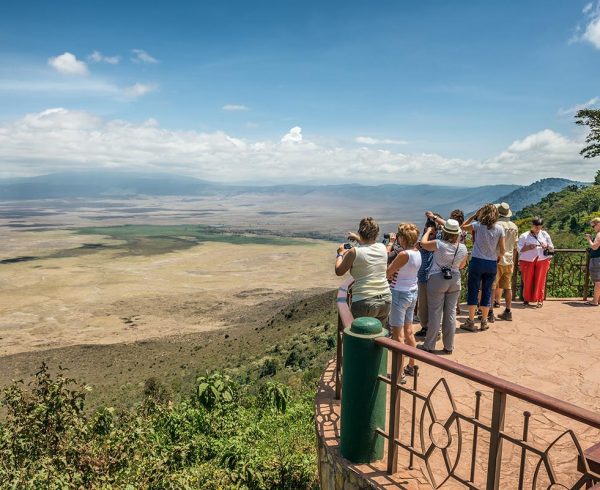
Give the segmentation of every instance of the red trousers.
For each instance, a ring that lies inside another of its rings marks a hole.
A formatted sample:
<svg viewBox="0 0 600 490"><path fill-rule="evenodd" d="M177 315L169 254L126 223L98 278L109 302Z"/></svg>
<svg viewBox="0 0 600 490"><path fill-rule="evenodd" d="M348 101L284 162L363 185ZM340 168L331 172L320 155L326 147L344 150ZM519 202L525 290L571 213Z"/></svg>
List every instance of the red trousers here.
<svg viewBox="0 0 600 490"><path fill-rule="evenodd" d="M545 295L545 287L547 274L550 267L550 260L538 260L537 258L533 261L519 261L519 265L521 273L523 285L523 299L527 302L539 302L544 301Z"/></svg>

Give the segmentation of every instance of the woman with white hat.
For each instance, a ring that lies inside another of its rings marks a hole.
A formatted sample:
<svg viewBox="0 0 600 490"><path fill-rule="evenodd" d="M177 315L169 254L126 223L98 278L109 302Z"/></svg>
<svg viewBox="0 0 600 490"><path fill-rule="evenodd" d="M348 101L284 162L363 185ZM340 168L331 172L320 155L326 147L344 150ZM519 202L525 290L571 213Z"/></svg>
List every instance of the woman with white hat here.
<svg viewBox="0 0 600 490"><path fill-rule="evenodd" d="M442 227L442 240L431 239L431 228L427 231L421 242L421 247L433 253L433 263L429 273L427 284L427 294L429 311L427 335L423 344L418 345L424 350L430 352L434 350L439 329L442 323L443 351L447 354L452 353L454 346L454 337L456 326L456 307L461 288L461 278L460 271L466 264L468 252L466 246L459 242L460 230L459 223L453 219L448 219Z"/></svg>

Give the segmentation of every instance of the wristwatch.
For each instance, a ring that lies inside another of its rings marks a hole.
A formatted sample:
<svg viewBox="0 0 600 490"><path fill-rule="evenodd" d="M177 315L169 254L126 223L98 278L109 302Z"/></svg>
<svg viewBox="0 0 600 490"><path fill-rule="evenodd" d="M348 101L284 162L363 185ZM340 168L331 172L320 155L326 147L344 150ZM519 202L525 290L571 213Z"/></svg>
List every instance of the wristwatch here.
<svg viewBox="0 0 600 490"><path fill-rule="evenodd" d="M344 254L338 253L337 252L336 259L339 257L344 257Z"/></svg>

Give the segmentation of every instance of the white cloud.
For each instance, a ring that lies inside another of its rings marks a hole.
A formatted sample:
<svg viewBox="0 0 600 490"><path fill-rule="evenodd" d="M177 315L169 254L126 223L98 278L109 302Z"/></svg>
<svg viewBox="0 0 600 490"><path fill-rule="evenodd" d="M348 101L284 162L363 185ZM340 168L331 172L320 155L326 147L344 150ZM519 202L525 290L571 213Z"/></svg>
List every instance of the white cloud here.
<svg viewBox="0 0 600 490"><path fill-rule="evenodd" d="M558 115L563 116L572 116L581 109L590 108L597 106L600 101L600 97L596 96L581 104L576 104L576 105L566 109L562 108L558 110Z"/></svg>
<svg viewBox="0 0 600 490"><path fill-rule="evenodd" d="M135 98L142 96L154 91L158 89L158 85L154 84L136 83L123 89L124 94L128 97Z"/></svg>
<svg viewBox="0 0 600 490"><path fill-rule="evenodd" d="M101 120L89 113L82 111L72 111L61 108L51 108L39 113L27 114L20 122L21 129L48 130L81 130L97 128L100 124Z"/></svg>
<svg viewBox="0 0 600 490"><path fill-rule="evenodd" d="M379 139L371 137L365 136L359 136L354 139L358 143L368 145L402 145L407 144L407 141L402 140L386 139Z"/></svg>
<svg viewBox="0 0 600 490"><path fill-rule="evenodd" d="M222 107L222 110L227 111L247 111L250 109L247 106L238 104L227 104Z"/></svg>
<svg viewBox="0 0 600 490"><path fill-rule="evenodd" d="M587 42L593 45L595 48L600 49L600 0L599 0L594 4L593 2L586 4L582 11L586 20L576 26L574 33L569 42Z"/></svg>
<svg viewBox="0 0 600 490"><path fill-rule="evenodd" d="M303 139L302 132L302 128L298 126L294 126L296 127L291 128L289 132L282 137L281 142L284 143L298 143L302 141Z"/></svg>
<svg viewBox="0 0 600 490"><path fill-rule="evenodd" d="M278 141L239 139L220 131L208 133L165 129L153 118L139 124L121 120L104 120L86 112L55 108L25 116L12 122L0 124L0 175L30 175L62 170L103 167L166 171L217 181L291 182L314 181L326 182L399 183L436 182L455 185L493 183L527 183L543 177L560 177L591 180L598 166L598 161L582 159L579 154L585 134L572 138L547 129L515 141L499 154L486 160L462 159L427 153L406 154L384 149L366 147L344 148L332 143L317 143L303 136L301 127L294 127Z"/></svg>
<svg viewBox="0 0 600 490"><path fill-rule="evenodd" d="M66 52L61 55L54 57L48 58L48 64L57 71L64 74L73 75L85 75L89 74L87 66L84 62L77 59L76 56L69 52Z"/></svg>
<svg viewBox="0 0 600 490"><path fill-rule="evenodd" d="M135 63L143 63L154 64L160 62L144 50L138 49L133 49L132 51L133 55L131 59Z"/></svg>
<svg viewBox="0 0 600 490"><path fill-rule="evenodd" d="M98 51L94 51L88 56L88 60L92 62L99 63L103 62L114 65L118 64L120 61L120 56L106 56L102 54L102 53Z"/></svg>

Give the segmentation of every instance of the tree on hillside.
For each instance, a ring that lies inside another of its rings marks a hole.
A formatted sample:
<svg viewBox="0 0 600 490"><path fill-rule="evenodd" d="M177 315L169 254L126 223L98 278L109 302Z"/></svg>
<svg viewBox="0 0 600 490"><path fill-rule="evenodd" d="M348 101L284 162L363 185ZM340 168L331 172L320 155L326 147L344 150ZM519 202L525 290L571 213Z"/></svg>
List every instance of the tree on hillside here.
<svg viewBox="0 0 600 490"><path fill-rule="evenodd" d="M600 155L600 109L582 109L577 112L575 116L576 124L589 127L590 131L586 138L587 146L582 149L579 153L586 158L592 158Z"/></svg>

